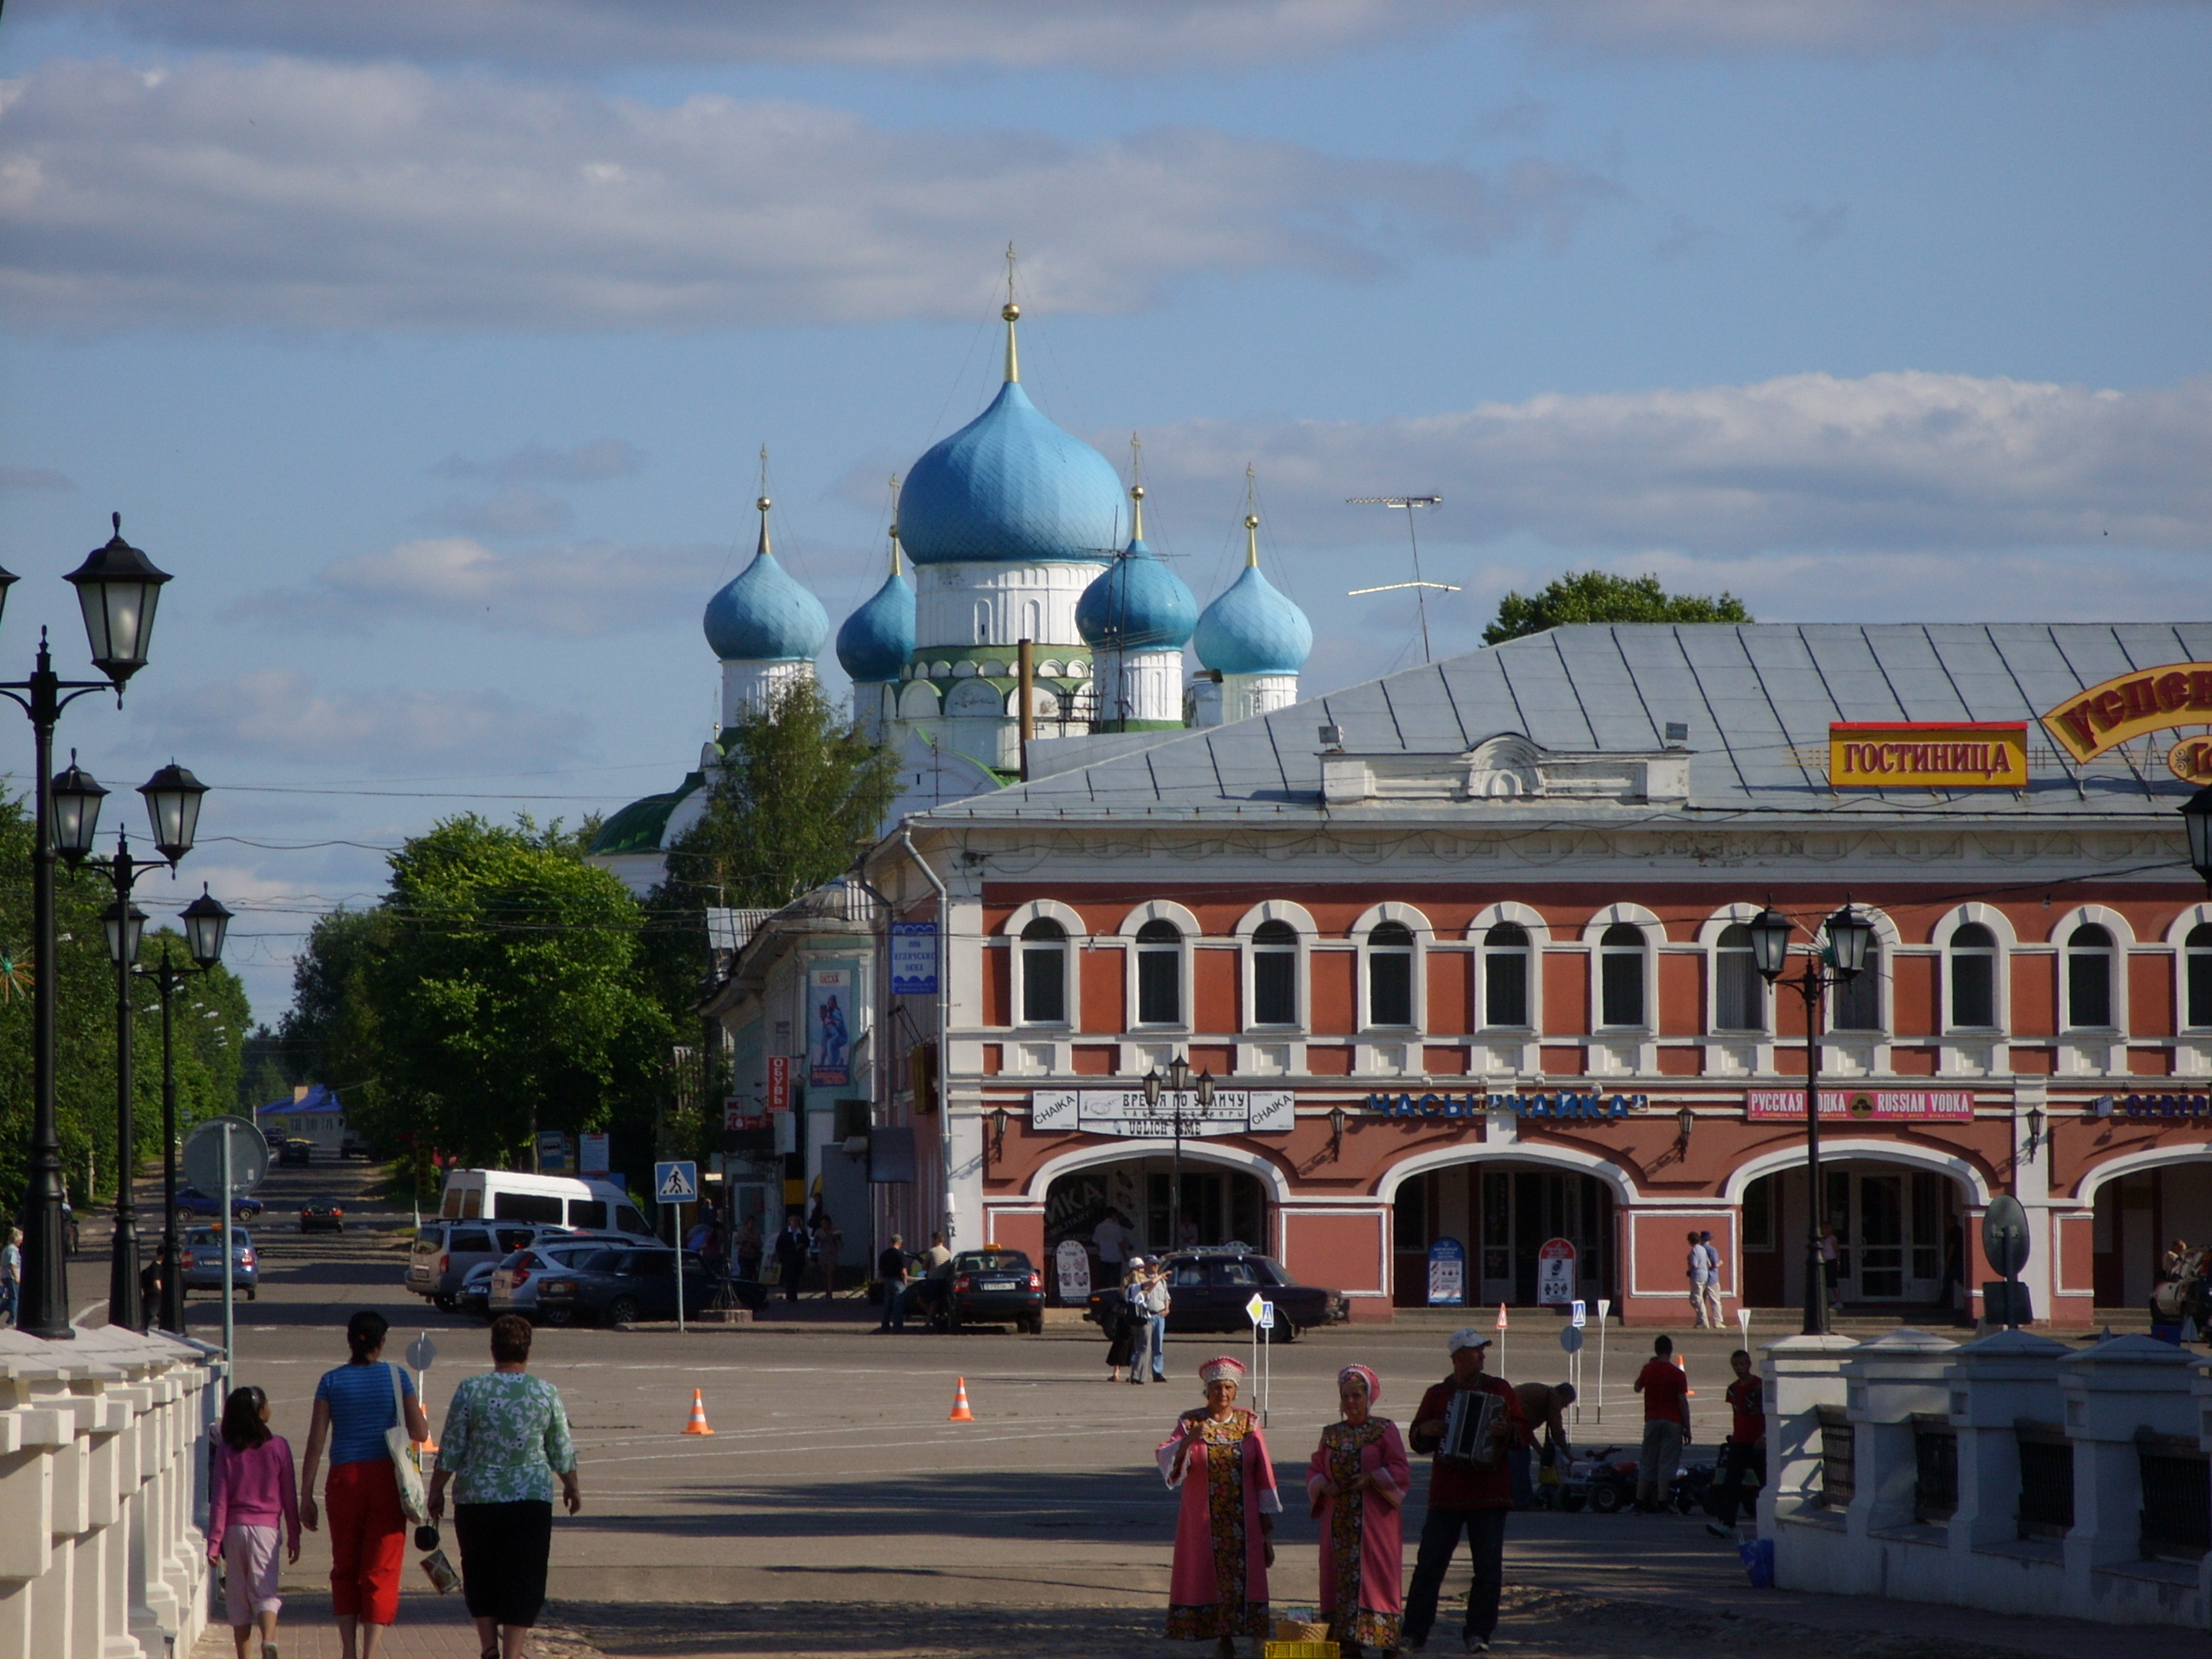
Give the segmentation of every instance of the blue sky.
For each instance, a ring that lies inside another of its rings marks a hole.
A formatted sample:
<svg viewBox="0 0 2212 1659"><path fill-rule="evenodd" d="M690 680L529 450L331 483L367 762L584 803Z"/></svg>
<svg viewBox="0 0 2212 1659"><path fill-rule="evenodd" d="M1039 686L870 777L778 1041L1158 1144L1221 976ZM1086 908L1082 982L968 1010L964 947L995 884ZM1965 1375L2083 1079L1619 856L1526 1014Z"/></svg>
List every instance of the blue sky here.
<svg viewBox="0 0 2212 1659"><path fill-rule="evenodd" d="M296 940L316 910L381 887L380 849L453 810L576 817L672 781L708 732L715 679L698 611L750 547L758 447L769 445L779 547L839 617L880 579L887 479L988 397L1006 241L1020 245L1024 378L1042 408L1126 465L1127 434L1143 434L1150 538L1206 599L1234 572L1246 463L1256 465L1271 569L1318 620L1310 690L1363 680L1419 653L1404 599L1341 597L1404 564L1401 520L1342 505L1350 495L1437 490L1445 504L1422 524L1426 574L1464 586L1431 612L1439 651L1472 647L1501 592L1590 564L1741 595L1762 619L1963 619L2202 615L2212 410L2204 297L2212 272L2212 9L2112 0L1127 0L1124 3L444 0L15 0L0 44L0 562L21 574L0 639L22 669L38 621L82 650L60 574L105 536L107 511L177 579L125 710L79 705L64 734L110 787L128 787L173 753L217 787L179 902L206 880L241 913L235 953L264 1018L283 1008ZM0 726L0 762L21 773L28 738Z"/></svg>

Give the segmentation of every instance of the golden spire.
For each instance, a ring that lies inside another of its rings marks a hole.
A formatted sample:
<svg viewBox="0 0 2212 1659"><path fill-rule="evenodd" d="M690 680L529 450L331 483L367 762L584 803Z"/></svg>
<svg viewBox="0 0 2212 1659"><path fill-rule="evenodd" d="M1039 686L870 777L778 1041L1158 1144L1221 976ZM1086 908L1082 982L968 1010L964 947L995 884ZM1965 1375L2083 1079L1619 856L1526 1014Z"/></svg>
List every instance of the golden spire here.
<svg viewBox="0 0 2212 1659"><path fill-rule="evenodd" d="M1256 532L1260 520L1256 514L1255 469L1253 464L1248 463L1247 474L1248 509L1243 521L1248 535L1248 544L1246 562L1247 568L1258 568L1259 559L1256 540Z"/></svg>
<svg viewBox="0 0 2212 1659"><path fill-rule="evenodd" d="M900 480L895 473L890 477L890 520L888 532L890 543L890 566L891 576L896 577L901 574L902 565L897 517Z"/></svg>
<svg viewBox="0 0 2212 1659"><path fill-rule="evenodd" d="M1144 537L1142 511L1146 491L1139 479L1141 475L1141 440L1137 433L1133 432L1130 439L1132 484L1129 492L1133 503L1133 540L1141 541Z"/></svg>
<svg viewBox="0 0 2212 1659"><path fill-rule="evenodd" d="M1020 309L1014 298L1017 256L1014 244L1010 240L1006 254L1007 264L1007 301L1001 312L1006 328L1005 380L1009 383L1018 383L1019 379L1016 332L1016 325L1020 314Z"/></svg>
<svg viewBox="0 0 2212 1659"><path fill-rule="evenodd" d="M761 518L756 557L767 556L771 553L768 514L772 503L767 493L768 472L768 447L763 442L759 452L760 493L755 504Z"/></svg>

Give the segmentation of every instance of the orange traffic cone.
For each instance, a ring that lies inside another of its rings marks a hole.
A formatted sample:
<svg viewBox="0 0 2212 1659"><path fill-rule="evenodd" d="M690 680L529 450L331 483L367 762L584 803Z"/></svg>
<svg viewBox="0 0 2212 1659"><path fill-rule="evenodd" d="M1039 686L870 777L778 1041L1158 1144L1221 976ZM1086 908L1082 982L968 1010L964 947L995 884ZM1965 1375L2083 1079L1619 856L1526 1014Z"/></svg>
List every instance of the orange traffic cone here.
<svg viewBox="0 0 2212 1659"><path fill-rule="evenodd" d="M957 1379L954 1402L947 1420L957 1422L972 1422L975 1420L970 1408L963 1376Z"/></svg>
<svg viewBox="0 0 2212 1659"><path fill-rule="evenodd" d="M1686 1372L1685 1356L1678 1350L1673 1356L1674 1362L1677 1368ZM1695 1397L1696 1390L1692 1388L1686 1388L1686 1397Z"/></svg>
<svg viewBox="0 0 2212 1659"><path fill-rule="evenodd" d="M695 1387L694 1398L688 1422L682 1432L686 1435L701 1436L711 1436L715 1433L708 1422L703 1408L702 1391Z"/></svg>

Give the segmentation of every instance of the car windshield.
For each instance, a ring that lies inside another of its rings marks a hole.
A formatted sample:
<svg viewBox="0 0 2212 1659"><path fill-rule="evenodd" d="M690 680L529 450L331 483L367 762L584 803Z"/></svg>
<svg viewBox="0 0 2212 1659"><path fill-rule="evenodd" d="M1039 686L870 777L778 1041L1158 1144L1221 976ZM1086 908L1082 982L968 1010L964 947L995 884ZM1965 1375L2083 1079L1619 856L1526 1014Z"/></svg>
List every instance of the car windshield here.
<svg viewBox="0 0 2212 1659"><path fill-rule="evenodd" d="M621 1251L602 1249L568 1261L566 1265L576 1270L597 1273L614 1272L619 1269L622 1255Z"/></svg>
<svg viewBox="0 0 2212 1659"><path fill-rule="evenodd" d="M964 1253L957 1257L954 1264L956 1272L971 1273L1026 1273L1031 1270L1031 1265L1026 1255L1018 1250Z"/></svg>
<svg viewBox="0 0 2212 1659"><path fill-rule="evenodd" d="M602 1246L586 1249L571 1247L542 1253L550 1263L562 1267L575 1268L586 1267L597 1255L610 1254Z"/></svg>
<svg viewBox="0 0 2212 1659"><path fill-rule="evenodd" d="M217 1228L197 1228L187 1231L184 1239L187 1244L212 1248L219 1246L221 1233ZM234 1250L250 1247L251 1239L246 1229L234 1224L231 1231Z"/></svg>

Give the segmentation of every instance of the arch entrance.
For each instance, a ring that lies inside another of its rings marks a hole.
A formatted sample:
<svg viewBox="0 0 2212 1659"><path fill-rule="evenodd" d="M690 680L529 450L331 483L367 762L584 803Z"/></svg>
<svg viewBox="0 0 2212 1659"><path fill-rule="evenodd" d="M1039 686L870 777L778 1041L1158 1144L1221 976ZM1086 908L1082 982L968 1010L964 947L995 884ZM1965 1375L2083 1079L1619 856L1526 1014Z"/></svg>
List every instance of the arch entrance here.
<svg viewBox="0 0 2212 1659"><path fill-rule="evenodd" d="M1577 1246L1575 1295L1588 1299L1616 1296L1614 1193L1603 1179L1552 1164L1499 1157L1479 1158L1409 1176L1398 1185L1395 1196L1393 1300L1397 1306L1419 1306L1427 1301L1427 1253L1439 1239L1454 1239L1466 1250L1467 1298L1473 1304L1536 1306L1538 1253L1551 1238L1565 1237Z"/></svg>
<svg viewBox="0 0 2212 1659"><path fill-rule="evenodd" d="M1966 1313L1964 1224L1971 1196L1954 1176L1924 1165L1867 1156L1845 1156L1821 1163L1822 1221L1835 1237L1832 1305L1889 1312L1917 1310L1945 1321ZM1742 1249L1744 1301L1753 1307L1794 1307L1802 1305L1808 1215L1806 1171L1798 1167L1759 1177L1747 1183L1743 1194Z"/></svg>
<svg viewBox="0 0 2212 1659"><path fill-rule="evenodd" d="M2175 1240L2199 1249L2212 1242L2212 1152L2180 1153L2172 1161L2128 1170L2102 1182L2092 1194L2094 1301L2097 1309L2143 1309L2161 1277L2164 1255Z"/></svg>
<svg viewBox="0 0 2212 1659"><path fill-rule="evenodd" d="M1066 1238L1078 1239L1090 1251L1097 1283L1100 1227L1110 1213L1116 1214L1133 1242L1128 1248L1146 1256L1179 1245L1244 1243L1258 1252L1271 1252L1272 1239L1267 1195L1259 1178L1244 1170L1206 1162L1186 1148L1182 1159L1181 1240L1170 1239L1172 1160L1169 1154L1134 1156L1084 1167L1057 1176L1046 1187L1045 1243L1048 1255Z"/></svg>

